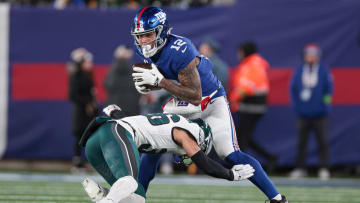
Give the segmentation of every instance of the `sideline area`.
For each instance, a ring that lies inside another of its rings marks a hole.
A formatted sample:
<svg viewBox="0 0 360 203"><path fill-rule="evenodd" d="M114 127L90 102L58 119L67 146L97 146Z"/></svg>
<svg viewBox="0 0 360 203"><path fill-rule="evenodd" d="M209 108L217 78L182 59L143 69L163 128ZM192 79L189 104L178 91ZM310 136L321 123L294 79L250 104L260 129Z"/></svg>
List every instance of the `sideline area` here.
<svg viewBox="0 0 360 203"><path fill-rule="evenodd" d="M24 173L0 172L0 181L29 181L42 182L40 181L49 182L49 181L56 182L81 182L85 177L89 177L93 179L98 182L104 182L102 177L94 173L71 174L55 173L48 174L40 173ZM185 185L205 185L228 186L250 186L253 184L249 181L232 182L224 180L212 178L207 176L199 175L195 176L183 175L178 175L166 176L158 175L151 184L162 184ZM279 186L300 186L333 187L360 187L360 179L333 178L327 181L322 181L316 178L302 178L294 180L288 178L280 177L271 177L272 181Z"/></svg>

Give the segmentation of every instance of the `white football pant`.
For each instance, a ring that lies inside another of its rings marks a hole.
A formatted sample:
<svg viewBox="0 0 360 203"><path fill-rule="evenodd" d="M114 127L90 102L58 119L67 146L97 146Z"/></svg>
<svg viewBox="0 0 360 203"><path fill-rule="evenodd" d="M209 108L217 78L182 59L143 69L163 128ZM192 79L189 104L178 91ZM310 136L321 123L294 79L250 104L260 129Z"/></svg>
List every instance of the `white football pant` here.
<svg viewBox="0 0 360 203"><path fill-rule="evenodd" d="M231 113L228 104L227 99L223 96L211 100L206 109L202 112L188 115L183 115L188 118L193 119L200 118L209 124L212 130L213 138L213 144L216 151L219 156L223 159L233 152L240 149L238 145L235 128Z"/></svg>

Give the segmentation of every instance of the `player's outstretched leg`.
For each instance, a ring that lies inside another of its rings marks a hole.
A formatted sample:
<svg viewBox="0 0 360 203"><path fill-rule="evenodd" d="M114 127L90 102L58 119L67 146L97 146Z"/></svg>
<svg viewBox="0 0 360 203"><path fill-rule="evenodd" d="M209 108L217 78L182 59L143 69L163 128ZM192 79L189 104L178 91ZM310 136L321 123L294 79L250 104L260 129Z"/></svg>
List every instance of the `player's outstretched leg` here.
<svg viewBox="0 0 360 203"><path fill-rule="evenodd" d="M161 154L142 154L141 159L141 161L139 173L139 182L141 183L145 190L145 194L147 190L150 182L155 176L160 162Z"/></svg>
<svg viewBox="0 0 360 203"><path fill-rule="evenodd" d="M138 171L140 162L140 158L135 144L132 139L132 137L129 132L116 123L111 122L103 125L90 137L86 144L86 156L91 164L102 177L112 186L108 195L100 201L108 201L115 200L117 202L135 192L139 195L145 197L145 193L142 186L136 182L138 178ZM127 185L123 190L123 185ZM136 184L132 184L134 180ZM106 199L108 197L111 199Z"/></svg>
<svg viewBox="0 0 360 203"><path fill-rule="evenodd" d="M86 144L85 151L86 156L88 161L101 176L106 180L109 185L111 185L117 180L113 174L112 173L106 162L105 158L103 154L101 143L101 138L105 136L104 129L103 125L99 130L94 133L88 140Z"/></svg>
<svg viewBox="0 0 360 203"><path fill-rule="evenodd" d="M281 200L281 196L277 190L274 185L268 177L258 161L256 159L245 153L240 151L235 151L226 157L225 160L235 165L238 164L250 164L255 170L254 176L248 179L266 194L269 200Z"/></svg>

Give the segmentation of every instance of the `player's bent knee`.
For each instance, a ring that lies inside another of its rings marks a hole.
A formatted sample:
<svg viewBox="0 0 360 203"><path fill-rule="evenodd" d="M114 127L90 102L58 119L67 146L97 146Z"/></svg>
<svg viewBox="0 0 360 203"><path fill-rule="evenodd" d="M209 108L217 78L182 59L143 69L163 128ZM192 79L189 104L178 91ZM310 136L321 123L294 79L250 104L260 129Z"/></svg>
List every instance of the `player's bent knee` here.
<svg viewBox="0 0 360 203"><path fill-rule="evenodd" d="M114 201L118 202L126 198L130 195L135 192L138 187L138 184L136 180L131 176L124 176L116 181L111 187L109 192L106 198L109 199L116 200Z"/></svg>
<svg viewBox="0 0 360 203"><path fill-rule="evenodd" d="M135 192L138 186L138 184L136 180L131 176L124 176L116 181L113 185L113 187L116 183L116 185L119 189L123 189L126 190L131 193Z"/></svg>
<svg viewBox="0 0 360 203"><path fill-rule="evenodd" d="M255 163L260 164L256 159L245 153L240 151L236 151L228 155L225 159L228 162L232 163L234 165L238 164L242 164Z"/></svg>

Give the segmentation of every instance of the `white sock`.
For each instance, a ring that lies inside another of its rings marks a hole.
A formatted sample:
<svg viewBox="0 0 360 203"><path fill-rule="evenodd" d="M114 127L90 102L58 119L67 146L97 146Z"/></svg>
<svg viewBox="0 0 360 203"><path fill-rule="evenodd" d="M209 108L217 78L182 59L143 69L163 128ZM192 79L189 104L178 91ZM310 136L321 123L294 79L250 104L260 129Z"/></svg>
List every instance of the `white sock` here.
<svg viewBox="0 0 360 203"><path fill-rule="evenodd" d="M137 194L133 193L132 194L120 201L119 203L145 203L145 198Z"/></svg>
<svg viewBox="0 0 360 203"><path fill-rule="evenodd" d="M131 176L126 176L119 179L114 183L110 189L108 195L107 193L106 199L112 200L113 201L117 203L131 194L135 192L138 186L138 184L136 180Z"/></svg>
<svg viewBox="0 0 360 203"><path fill-rule="evenodd" d="M272 200L277 200L278 201L282 200L281 194L276 195L273 199L272 197Z"/></svg>

